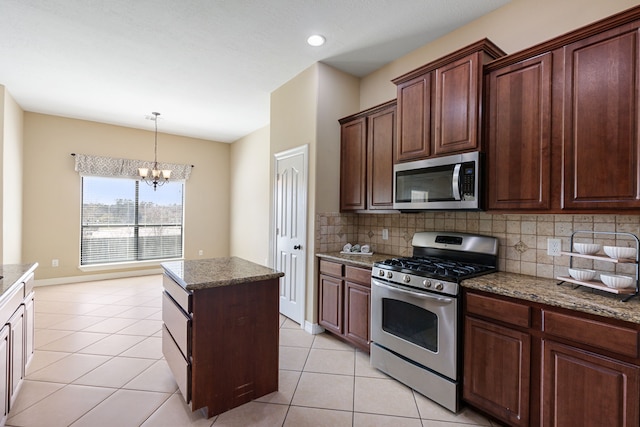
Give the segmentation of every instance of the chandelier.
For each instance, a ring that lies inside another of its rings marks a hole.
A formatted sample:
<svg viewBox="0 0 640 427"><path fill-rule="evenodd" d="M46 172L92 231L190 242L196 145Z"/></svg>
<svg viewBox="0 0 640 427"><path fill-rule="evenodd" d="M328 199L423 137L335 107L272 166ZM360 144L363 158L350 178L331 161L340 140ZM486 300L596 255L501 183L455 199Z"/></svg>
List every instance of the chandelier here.
<svg viewBox="0 0 640 427"><path fill-rule="evenodd" d="M159 169L157 159L157 148L158 144L157 140L158 134L158 120L159 112L152 112L153 117L148 118L155 121L155 136L154 159L153 168L151 169L143 167L138 169L140 179L148 184L153 186L155 192L158 185L161 186L165 183L168 182L171 174L171 170L165 169L163 170Z"/></svg>

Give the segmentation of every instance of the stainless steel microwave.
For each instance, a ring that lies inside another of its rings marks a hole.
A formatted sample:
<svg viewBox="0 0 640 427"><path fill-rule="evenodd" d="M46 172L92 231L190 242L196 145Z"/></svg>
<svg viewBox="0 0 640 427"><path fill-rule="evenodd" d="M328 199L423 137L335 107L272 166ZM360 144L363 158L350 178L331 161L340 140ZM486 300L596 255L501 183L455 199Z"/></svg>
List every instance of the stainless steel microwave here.
<svg viewBox="0 0 640 427"><path fill-rule="evenodd" d="M478 152L469 152L460 154L402 163L394 165L393 208L401 211L420 210L481 210L480 184L481 162L482 155Z"/></svg>

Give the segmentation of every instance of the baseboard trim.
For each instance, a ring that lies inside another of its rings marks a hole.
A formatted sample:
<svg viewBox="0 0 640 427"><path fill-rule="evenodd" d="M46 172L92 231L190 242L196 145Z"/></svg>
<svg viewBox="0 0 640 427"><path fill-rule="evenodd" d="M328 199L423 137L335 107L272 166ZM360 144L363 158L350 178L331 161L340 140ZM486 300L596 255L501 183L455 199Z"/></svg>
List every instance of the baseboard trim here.
<svg viewBox="0 0 640 427"><path fill-rule="evenodd" d="M312 323L307 321L305 321L304 326L304 330L309 333L314 335L322 333L325 331L323 327L316 323Z"/></svg>
<svg viewBox="0 0 640 427"><path fill-rule="evenodd" d="M46 279L38 279L34 280L34 286L37 287L65 284L79 283L83 282L116 279L151 275L162 274L163 270L159 268L131 271L107 273L65 277Z"/></svg>

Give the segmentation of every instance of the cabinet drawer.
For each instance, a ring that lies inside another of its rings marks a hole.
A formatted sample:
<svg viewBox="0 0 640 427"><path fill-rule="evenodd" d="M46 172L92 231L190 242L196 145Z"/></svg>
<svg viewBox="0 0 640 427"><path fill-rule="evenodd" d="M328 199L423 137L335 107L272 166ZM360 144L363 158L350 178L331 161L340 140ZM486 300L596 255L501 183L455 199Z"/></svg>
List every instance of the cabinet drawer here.
<svg viewBox="0 0 640 427"><path fill-rule="evenodd" d="M543 311L543 330L546 334L550 334L559 337L598 348L637 358L639 356L638 351L638 334L635 330L612 325L602 322L570 316L548 311Z"/></svg>
<svg viewBox="0 0 640 427"><path fill-rule="evenodd" d="M163 324L162 333L162 351L166 361L172 371L175 380L183 397L187 403L191 401L191 368L189 363L184 358L180 350L164 325Z"/></svg>
<svg viewBox="0 0 640 427"><path fill-rule="evenodd" d="M531 308L525 305L517 303L470 293L466 295L466 307L467 313L489 318L517 326L524 327L530 327L531 323Z"/></svg>
<svg viewBox="0 0 640 427"><path fill-rule="evenodd" d="M25 296L29 295L33 290L34 286L34 273L31 273L23 282L25 286L24 292Z"/></svg>
<svg viewBox="0 0 640 427"><path fill-rule="evenodd" d="M22 303L24 299L24 283L20 282L19 284L15 284L11 287L9 291L5 293L0 301L0 326L8 323L9 319L14 313L16 310Z"/></svg>
<svg viewBox="0 0 640 427"><path fill-rule="evenodd" d="M168 329L174 340L182 352L183 356L188 360L190 356L191 319L173 300L166 292L164 292L162 302L162 319L167 329Z"/></svg>
<svg viewBox="0 0 640 427"><path fill-rule="evenodd" d="M344 265L339 263L331 262L330 261L320 260L320 272L324 274L330 275L336 277L343 277L343 269Z"/></svg>
<svg viewBox="0 0 640 427"><path fill-rule="evenodd" d="M182 309L187 313L191 314L193 310L192 309L192 292L186 290L172 279L166 275L163 275L163 286L165 290Z"/></svg>
<svg viewBox="0 0 640 427"><path fill-rule="evenodd" d="M367 269L350 266L345 266L346 271L345 276L349 281L353 282L358 283L365 286L370 287L371 277L371 270Z"/></svg>

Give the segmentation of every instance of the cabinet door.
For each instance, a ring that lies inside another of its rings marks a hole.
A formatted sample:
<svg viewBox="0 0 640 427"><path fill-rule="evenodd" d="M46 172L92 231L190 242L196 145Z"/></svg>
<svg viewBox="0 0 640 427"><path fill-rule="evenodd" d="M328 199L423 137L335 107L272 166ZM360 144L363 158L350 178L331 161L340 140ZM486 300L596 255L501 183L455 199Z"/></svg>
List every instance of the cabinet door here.
<svg viewBox="0 0 640 427"><path fill-rule="evenodd" d="M592 353L544 339L543 344L543 394L542 417L544 426L591 426L595 427L616 426L638 426L640 422L638 412L640 396L640 368Z"/></svg>
<svg viewBox="0 0 640 427"><path fill-rule="evenodd" d="M475 53L435 70L434 153L438 155L456 152L473 150L478 148L478 124L481 80L482 76L482 66L480 53Z"/></svg>
<svg viewBox="0 0 640 427"><path fill-rule="evenodd" d="M10 409L13 404L17 395L17 391L25 375L25 332L24 325L25 313L24 306L21 304L9 321L10 329Z"/></svg>
<svg viewBox="0 0 640 427"><path fill-rule="evenodd" d="M432 137L431 120L432 86L432 73L427 73L408 81L397 85L397 100L398 118L397 122L396 161L400 162L425 158L431 155L431 145Z"/></svg>
<svg viewBox="0 0 640 427"><path fill-rule="evenodd" d="M319 324L329 330L342 335L343 327L343 301L342 297L343 293L343 280L323 275L319 275Z"/></svg>
<svg viewBox="0 0 640 427"><path fill-rule="evenodd" d="M8 415L9 409L10 383L9 381L10 377L9 371L10 367L9 341L10 329L9 325L6 325L0 329L0 397L1 401L0 406L1 410L0 425L4 425Z"/></svg>
<svg viewBox="0 0 640 427"><path fill-rule="evenodd" d="M340 207L341 211L355 210L362 210L366 208L366 124L365 117L341 125L341 154L340 177Z"/></svg>
<svg viewBox="0 0 640 427"><path fill-rule="evenodd" d="M535 209L542 210L551 208L551 151L551 96L552 54L546 54L493 71L488 76L488 94L489 98L487 156L488 184L488 209Z"/></svg>
<svg viewBox="0 0 640 427"><path fill-rule="evenodd" d="M370 288L346 280L345 285L345 336L360 347L368 351L370 342Z"/></svg>
<svg viewBox="0 0 640 427"><path fill-rule="evenodd" d="M378 113L376 113L368 117L368 123L367 158L368 162L367 173L367 193L368 201L367 206L369 210L382 209L392 209L393 205L393 153L395 142L396 109L395 106Z"/></svg>
<svg viewBox="0 0 640 427"><path fill-rule="evenodd" d="M640 208L638 148L639 115L638 106L638 83L640 55L637 28L628 27L613 30L570 44L564 48L565 68L564 109L564 188L564 209L621 208Z"/></svg>
<svg viewBox="0 0 640 427"><path fill-rule="evenodd" d="M31 292L25 299L24 307L25 309L25 371L34 354L34 336L35 314L35 293Z"/></svg>
<svg viewBox="0 0 640 427"><path fill-rule="evenodd" d="M463 395L464 399L481 409L514 426L525 426L529 424L529 404L531 352L531 338L529 334L466 316L465 321L465 332Z"/></svg>

